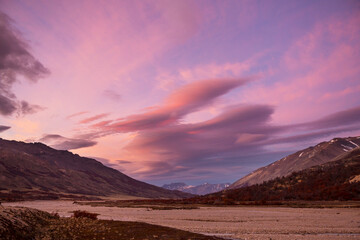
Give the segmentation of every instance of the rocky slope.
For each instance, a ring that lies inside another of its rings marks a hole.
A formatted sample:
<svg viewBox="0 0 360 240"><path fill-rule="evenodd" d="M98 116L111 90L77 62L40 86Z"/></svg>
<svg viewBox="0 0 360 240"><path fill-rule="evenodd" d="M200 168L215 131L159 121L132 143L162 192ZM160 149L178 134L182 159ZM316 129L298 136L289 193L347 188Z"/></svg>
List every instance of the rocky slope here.
<svg viewBox="0 0 360 240"><path fill-rule="evenodd" d="M56 217L46 212L41 211L34 209L13 207L9 207L5 208L0 205L0 239L13 240L31 239L35 239L35 233L40 231L40 229L44 226L50 221L57 218Z"/></svg>
<svg viewBox="0 0 360 240"><path fill-rule="evenodd" d="M259 184L265 181L273 179L277 177L287 176L293 172L299 171L307 168L325 163L331 161L335 160L336 157L360 146L360 137L350 137L346 138L335 138L330 141L320 143L313 147L308 148L297 152L281 159L267 166L258 169L246 176L233 183L229 188L237 188Z"/></svg>
<svg viewBox="0 0 360 240"><path fill-rule="evenodd" d="M99 162L93 159L82 157L67 151L62 151L53 149L41 143L27 143L0 139L0 196L2 199L25 196L33 194L39 194L56 198L55 193L68 194L76 194L98 196L123 195L156 198L173 198L186 197L191 195L177 191L171 191L142 182L131 178L114 169L105 166Z"/></svg>
<svg viewBox="0 0 360 240"><path fill-rule="evenodd" d="M170 190L176 190L193 194L198 195L204 195L212 193L221 191L230 186L230 183L211 184L207 183L195 186L188 185L184 183L173 183L169 184L166 184L161 187Z"/></svg>

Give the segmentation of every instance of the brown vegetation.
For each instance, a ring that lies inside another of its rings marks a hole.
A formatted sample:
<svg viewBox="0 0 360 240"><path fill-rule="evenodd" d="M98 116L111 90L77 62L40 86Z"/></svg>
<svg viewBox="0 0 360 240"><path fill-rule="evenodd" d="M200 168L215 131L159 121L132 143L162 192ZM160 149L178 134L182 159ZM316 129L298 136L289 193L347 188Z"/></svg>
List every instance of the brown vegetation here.
<svg viewBox="0 0 360 240"><path fill-rule="evenodd" d="M96 220L98 215L100 215L96 213L92 213L85 211L77 210L73 212L73 217L76 218L86 218L94 220Z"/></svg>

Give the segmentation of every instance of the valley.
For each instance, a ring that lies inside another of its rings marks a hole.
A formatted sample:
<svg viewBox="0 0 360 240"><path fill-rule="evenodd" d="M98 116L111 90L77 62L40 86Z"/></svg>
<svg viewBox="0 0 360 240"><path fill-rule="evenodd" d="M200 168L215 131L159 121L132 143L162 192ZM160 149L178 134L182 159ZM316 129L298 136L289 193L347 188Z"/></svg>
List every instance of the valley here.
<svg viewBox="0 0 360 240"><path fill-rule="evenodd" d="M303 154L298 152L275 163L277 169L295 169L297 164L305 161L312 162L311 166L284 176L278 176L276 172L267 171L267 181L247 186L226 188L220 191L201 196L157 187L131 178L92 159L84 158L66 151L56 150L40 143L28 143L0 140L0 168L3 180L0 185L1 212L8 212L20 211L19 216L24 216L21 212L30 213L28 220L35 221L35 227L43 222L43 227L36 229L36 240L47 239L46 236L55 232L57 237L49 239L62 239L65 235L72 239L97 239L106 238L139 240L150 239L166 240L171 239L234 239L238 240L273 239L287 240L294 239L328 239L332 240L345 239L358 239L360 235L360 183L357 178L360 174L360 149L354 145L346 151L342 147L347 143L359 142L358 138L344 138L321 143L308 149L314 158L303 159ZM0 235L21 228L20 234L31 234L30 225L23 228L18 223L9 228L5 213L0 226ZM99 220L78 219L73 216L74 211L84 211L95 214ZM224 187L219 185L204 184L198 189ZM40 215L48 217L38 219L32 209L41 210ZM4 239L29 239L25 237L13 238L11 234ZM313 161L318 155L321 159L316 166ZM13 207L23 207L17 210L11 210ZM92 229L99 229L99 235Z"/></svg>

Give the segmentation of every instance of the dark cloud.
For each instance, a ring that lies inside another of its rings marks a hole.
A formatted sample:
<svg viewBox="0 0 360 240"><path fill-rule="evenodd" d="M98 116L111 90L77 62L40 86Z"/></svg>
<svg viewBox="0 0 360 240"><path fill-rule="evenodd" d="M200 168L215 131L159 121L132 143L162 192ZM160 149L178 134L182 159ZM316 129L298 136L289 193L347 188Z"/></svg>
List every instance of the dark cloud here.
<svg viewBox="0 0 360 240"><path fill-rule="evenodd" d="M196 130L209 129L220 129L232 127L239 131L240 129L248 131L259 131L259 127L261 127L260 131L262 131L264 126L268 123L274 111L273 107L266 105L240 105L229 108L221 114L212 119L195 125Z"/></svg>
<svg viewBox="0 0 360 240"><path fill-rule="evenodd" d="M269 141L265 143L269 145L273 144L292 143L311 142L316 139L320 139L333 136L337 134L348 132L352 132L360 130L360 125L354 125L356 126L332 128L320 131L310 132L305 133L303 134L299 134L291 136L272 139Z"/></svg>
<svg viewBox="0 0 360 240"><path fill-rule="evenodd" d="M178 173L182 173L192 170L188 167L186 167L162 161L151 161L153 162L148 162L146 165L147 169L142 171L137 171L136 173L144 176L144 175L148 178L161 178L173 176L177 174Z"/></svg>
<svg viewBox="0 0 360 240"><path fill-rule="evenodd" d="M88 157L96 160L100 162L106 166L116 169L118 169L119 165L115 163L112 162L108 159L97 157L90 157L92 156Z"/></svg>
<svg viewBox="0 0 360 240"><path fill-rule="evenodd" d="M30 104L29 103L25 101L21 101L19 106L20 106L21 113L24 114L32 114L39 111L44 109L44 108L38 105Z"/></svg>
<svg viewBox="0 0 360 240"><path fill-rule="evenodd" d="M97 142L92 140L77 138L67 138L57 134L48 134L41 138L39 141L49 145L54 148L60 150L68 150L89 147L93 146L97 144Z"/></svg>
<svg viewBox="0 0 360 240"><path fill-rule="evenodd" d="M315 129L324 128L329 128L342 126L355 124L359 124L360 122L360 106L359 106L352 108L334 113L315 121L307 123L301 124L299 125L306 127Z"/></svg>
<svg viewBox="0 0 360 240"><path fill-rule="evenodd" d="M7 130L11 128L12 127L8 126L0 125L0 132L6 131Z"/></svg>
<svg viewBox="0 0 360 240"><path fill-rule="evenodd" d="M9 116L16 112L19 114L31 114L41 109L39 106L30 104L25 101L19 101L16 96L12 91L12 87L14 83L19 81L17 77L20 74L30 81L35 82L39 79L49 74L49 70L42 65L29 51L29 47L18 32L13 28L11 20L8 16L1 12L0 13L0 88L0 115Z"/></svg>
<svg viewBox="0 0 360 240"><path fill-rule="evenodd" d="M3 115L10 115L16 111L17 107L17 102L9 98L2 95L1 94L1 88L0 91L0 114ZM0 85L1 83L1 78L0 80Z"/></svg>
<svg viewBox="0 0 360 240"><path fill-rule="evenodd" d="M129 161L123 160L118 160L115 162L118 162L120 164L130 164L133 162Z"/></svg>
<svg viewBox="0 0 360 240"><path fill-rule="evenodd" d="M360 106L356 107L337 112L324 117L317 120L288 126L283 126L283 129L287 129L288 133L290 131L294 132L290 136L282 137L275 137L269 140L266 144L296 143L304 142L304 141L308 142L316 139L320 139L326 137L334 136L334 135L346 132L352 132L360 130Z"/></svg>

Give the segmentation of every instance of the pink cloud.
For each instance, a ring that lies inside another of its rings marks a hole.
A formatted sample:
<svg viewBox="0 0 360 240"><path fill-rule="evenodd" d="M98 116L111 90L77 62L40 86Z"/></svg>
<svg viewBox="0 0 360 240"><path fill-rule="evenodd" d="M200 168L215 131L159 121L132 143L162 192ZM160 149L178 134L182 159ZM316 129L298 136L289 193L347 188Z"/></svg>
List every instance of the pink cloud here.
<svg viewBox="0 0 360 240"><path fill-rule="evenodd" d="M359 107L354 108L332 114L314 121L295 125L272 125L270 121L273 110L270 106L253 105L251 106L240 106L228 109L214 119L194 124L178 124L174 126L162 127L140 131L128 145L124 147L125 153L124 158L133 162L134 168L132 173L142 178L163 177L203 166L222 164L233 164L239 159L248 158L257 154L265 154L267 147L285 143L297 144L338 134L360 130Z"/></svg>
<svg viewBox="0 0 360 240"><path fill-rule="evenodd" d="M106 117L109 116L109 113L102 113L104 114L99 114L82 120L78 123L85 124L90 123L92 122Z"/></svg>
<svg viewBox="0 0 360 240"><path fill-rule="evenodd" d="M188 169L194 159L196 159L197 164L211 164L215 161L226 161L225 159L234 156L243 156L255 150L259 153L263 152L261 142L267 140L271 134L279 131L277 127L268 126L269 117L273 111L269 106L238 106L227 110L223 113L211 120L195 124L178 124L175 126L169 126L141 131L124 149L128 152L124 157L131 160L135 163L146 156L147 161L141 161L141 170L135 170L133 173L143 177L150 177L155 171L157 175L174 173L175 169L179 171ZM156 162L167 162L166 169L163 165L161 173L158 171Z"/></svg>
<svg viewBox="0 0 360 240"><path fill-rule="evenodd" d="M360 85L353 87L346 87L345 89L337 91L332 92L328 92L322 95L320 99L323 101L329 101L327 100L337 99L348 96L349 95L355 94L360 95Z"/></svg>
<svg viewBox="0 0 360 240"><path fill-rule="evenodd" d="M74 113L67 116L66 118L69 119L79 116L83 115L89 112L87 111L83 111L75 113Z"/></svg>
<svg viewBox="0 0 360 240"><path fill-rule="evenodd" d="M259 53L246 60L235 62L218 63L212 62L214 63L201 64L185 68L176 69L172 71L168 70L158 70L158 74L156 78L158 82L158 88L165 90L170 90L175 89L185 83L190 83L196 81L205 79L224 78L238 78L248 74L249 71L256 65L257 61L265 55L267 51Z"/></svg>
<svg viewBox="0 0 360 240"><path fill-rule="evenodd" d="M161 127L173 124L186 115L192 112L194 112L205 106L207 106L214 102L217 98L235 88L244 84L250 80L248 79L217 79L213 80L205 80L192 83L184 86L175 91L165 100L164 104L160 106L142 114L132 115L126 117L110 124L108 122L104 122L103 128L108 131L123 132L134 131L157 127ZM92 127L100 127L98 124Z"/></svg>

